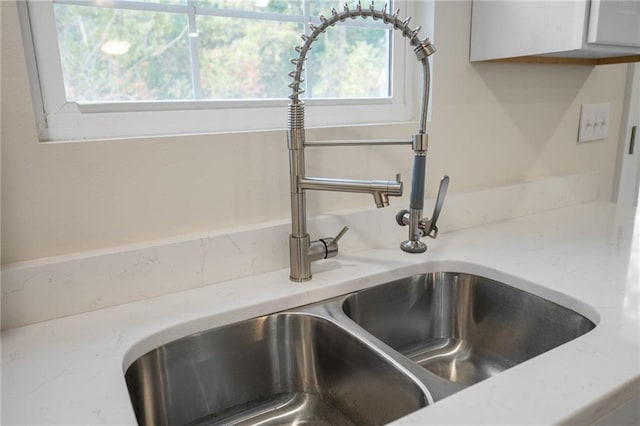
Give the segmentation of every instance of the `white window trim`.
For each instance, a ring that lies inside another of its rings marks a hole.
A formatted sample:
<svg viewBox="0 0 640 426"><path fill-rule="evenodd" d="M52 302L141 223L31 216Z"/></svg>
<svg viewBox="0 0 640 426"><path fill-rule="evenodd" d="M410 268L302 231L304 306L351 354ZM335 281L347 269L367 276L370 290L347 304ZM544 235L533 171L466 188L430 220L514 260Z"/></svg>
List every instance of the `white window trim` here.
<svg viewBox="0 0 640 426"><path fill-rule="evenodd" d="M28 0L24 2L18 2L39 138L41 142L86 140L248 131L278 130L286 127L288 99L213 101L208 100L110 103L88 103L68 102L65 96L57 37L50 37L56 34L52 0ZM415 59L406 41L395 31L392 49L397 55L392 62L391 79L391 97L370 99L306 99L306 127L328 127L401 122L412 120L415 109L413 93ZM411 2L396 0L396 6L407 16L411 15ZM292 57L296 54L292 48Z"/></svg>

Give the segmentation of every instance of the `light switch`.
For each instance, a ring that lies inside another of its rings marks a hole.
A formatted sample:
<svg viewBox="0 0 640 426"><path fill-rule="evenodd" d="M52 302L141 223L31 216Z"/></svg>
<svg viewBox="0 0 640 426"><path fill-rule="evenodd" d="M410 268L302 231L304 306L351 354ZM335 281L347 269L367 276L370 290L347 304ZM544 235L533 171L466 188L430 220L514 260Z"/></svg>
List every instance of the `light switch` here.
<svg viewBox="0 0 640 426"><path fill-rule="evenodd" d="M598 104L583 104L581 108L581 112L578 139L578 142L584 142L598 140L607 138L609 121L610 103L600 103Z"/></svg>

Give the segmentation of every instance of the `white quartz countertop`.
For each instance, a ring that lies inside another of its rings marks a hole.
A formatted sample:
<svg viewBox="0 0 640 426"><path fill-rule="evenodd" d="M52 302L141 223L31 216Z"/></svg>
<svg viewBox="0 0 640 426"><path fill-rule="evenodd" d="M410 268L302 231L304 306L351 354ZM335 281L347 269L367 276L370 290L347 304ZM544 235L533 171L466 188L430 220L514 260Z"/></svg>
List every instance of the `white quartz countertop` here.
<svg viewBox="0 0 640 426"><path fill-rule="evenodd" d="M313 281L297 285L289 282L287 269L4 331L2 335L2 424L136 424L124 378L124 371L138 356L164 343L198 331L336 296L419 272L446 270L473 273L501 281L570 307L598 324L595 329L583 336L398 420L396 424L499 424L591 422L640 393L640 218L633 212L608 204L584 204L440 235L437 240L428 240L429 252L419 255L407 255L395 247L345 254L315 265Z"/></svg>

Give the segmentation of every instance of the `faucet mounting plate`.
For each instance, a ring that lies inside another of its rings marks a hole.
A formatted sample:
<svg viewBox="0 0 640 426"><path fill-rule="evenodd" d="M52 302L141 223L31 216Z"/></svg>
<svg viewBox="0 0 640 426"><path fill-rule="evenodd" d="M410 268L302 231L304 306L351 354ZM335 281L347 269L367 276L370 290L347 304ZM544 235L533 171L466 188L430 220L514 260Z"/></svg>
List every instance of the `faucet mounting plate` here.
<svg viewBox="0 0 640 426"><path fill-rule="evenodd" d="M404 252L416 254L423 253L427 251L427 246L423 241L416 241L408 240L401 243L400 247Z"/></svg>

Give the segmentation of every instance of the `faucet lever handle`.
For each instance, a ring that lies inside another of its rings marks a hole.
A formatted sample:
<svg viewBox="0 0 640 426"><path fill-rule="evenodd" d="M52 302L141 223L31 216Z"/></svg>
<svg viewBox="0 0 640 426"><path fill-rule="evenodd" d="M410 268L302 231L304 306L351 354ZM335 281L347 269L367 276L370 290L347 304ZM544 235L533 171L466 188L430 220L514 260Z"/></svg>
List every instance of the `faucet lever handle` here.
<svg viewBox="0 0 640 426"><path fill-rule="evenodd" d="M429 221L427 230L425 231L425 235L431 238L435 239L438 234L438 229L436 224L443 206L447 191L448 190L449 178L447 175L444 175L441 180L437 196L433 214Z"/></svg>
<svg viewBox="0 0 640 426"><path fill-rule="evenodd" d="M339 241L345 234L349 229L349 227L348 226L344 226L338 234L334 237L333 241L334 243L338 243Z"/></svg>

